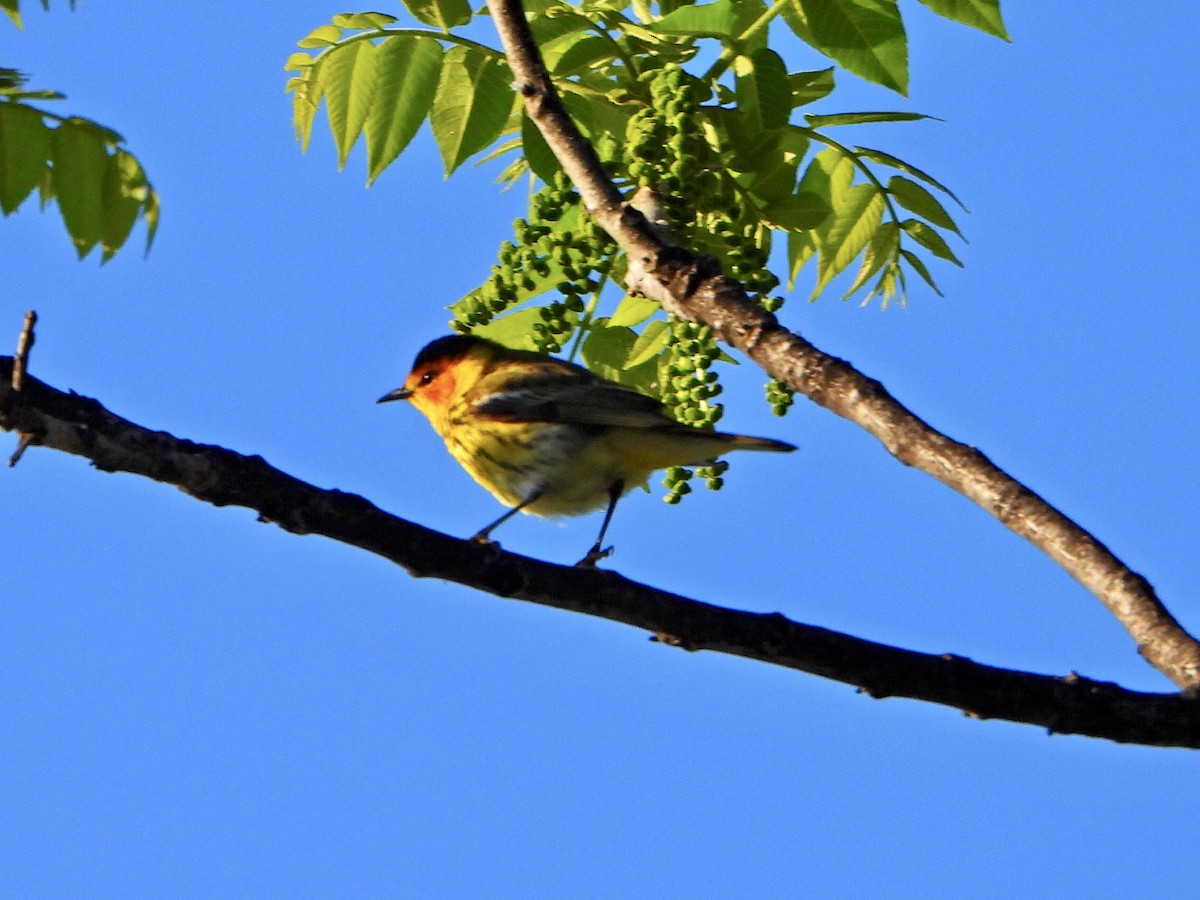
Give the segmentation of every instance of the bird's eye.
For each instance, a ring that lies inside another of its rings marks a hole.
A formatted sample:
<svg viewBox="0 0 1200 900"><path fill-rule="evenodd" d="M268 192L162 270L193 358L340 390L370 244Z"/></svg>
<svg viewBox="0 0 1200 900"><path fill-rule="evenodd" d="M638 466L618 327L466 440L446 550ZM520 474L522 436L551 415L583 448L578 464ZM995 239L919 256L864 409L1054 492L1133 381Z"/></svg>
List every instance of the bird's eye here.
<svg viewBox="0 0 1200 900"><path fill-rule="evenodd" d="M432 372L425 372L421 377L419 383L422 386L429 385L434 379L436 375Z"/></svg>

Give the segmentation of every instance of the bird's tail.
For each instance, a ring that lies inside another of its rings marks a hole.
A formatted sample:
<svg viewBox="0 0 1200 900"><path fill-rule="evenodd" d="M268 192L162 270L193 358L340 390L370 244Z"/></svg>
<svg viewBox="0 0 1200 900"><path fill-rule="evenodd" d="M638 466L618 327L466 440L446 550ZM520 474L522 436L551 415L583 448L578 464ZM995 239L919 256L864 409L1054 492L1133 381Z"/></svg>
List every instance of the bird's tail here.
<svg viewBox="0 0 1200 900"><path fill-rule="evenodd" d="M729 449L741 449L772 452L792 452L798 448L794 445L786 442L773 439L731 434L720 434L728 440Z"/></svg>

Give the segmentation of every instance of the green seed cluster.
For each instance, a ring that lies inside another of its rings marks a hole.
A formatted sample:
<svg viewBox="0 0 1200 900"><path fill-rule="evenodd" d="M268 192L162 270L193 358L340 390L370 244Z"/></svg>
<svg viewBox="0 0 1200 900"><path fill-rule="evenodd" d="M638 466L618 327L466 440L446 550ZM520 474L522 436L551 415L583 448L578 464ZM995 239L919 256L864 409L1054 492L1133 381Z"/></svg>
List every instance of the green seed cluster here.
<svg viewBox="0 0 1200 900"><path fill-rule="evenodd" d="M650 103L632 117L627 128L625 152L629 179L640 186L650 186L660 194L668 222L674 228L686 227L701 209L707 208L720 193L720 180L711 164L713 152L703 132L699 105L711 96L710 88L672 63L655 72L649 83Z"/></svg>
<svg viewBox="0 0 1200 900"><path fill-rule="evenodd" d="M723 414L723 405L712 402L722 391L717 373L710 368L721 353L708 326L673 318L670 325L671 340L660 366L661 399L668 412L677 420L699 428L711 429ZM696 470L676 466L665 471L664 485L668 491L664 499L669 504L678 503L683 496L691 491L689 480L697 474L705 478L710 489L717 490L723 485L721 477L728 463L719 462Z"/></svg>
<svg viewBox="0 0 1200 900"><path fill-rule="evenodd" d="M501 244L498 263L493 266L489 279L460 303L455 327L462 331L484 324L506 310L545 291L557 290L562 298L540 308L541 321L532 326L533 344L540 352L556 353L576 325L585 307L583 297L598 290L601 284L596 274L606 268L614 244L603 230L595 227L563 228L557 226L568 214L579 215L579 197L564 174L558 173L551 184L546 185L532 196L528 217L513 220L514 240Z"/></svg>
<svg viewBox="0 0 1200 900"><path fill-rule="evenodd" d="M777 416L783 417L793 404L795 391L780 379L774 379L767 383L765 391L767 403L771 406L772 412Z"/></svg>

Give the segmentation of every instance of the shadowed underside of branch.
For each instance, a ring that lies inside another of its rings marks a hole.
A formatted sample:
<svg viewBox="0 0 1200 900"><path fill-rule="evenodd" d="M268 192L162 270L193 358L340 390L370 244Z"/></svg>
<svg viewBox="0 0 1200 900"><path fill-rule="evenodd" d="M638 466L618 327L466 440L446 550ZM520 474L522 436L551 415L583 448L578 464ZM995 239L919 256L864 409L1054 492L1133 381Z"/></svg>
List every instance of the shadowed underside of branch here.
<svg viewBox="0 0 1200 900"><path fill-rule="evenodd" d="M1076 676L1055 677L989 667L951 654L933 655L896 648L790 620L778 613L760 614L724 608L655 589L609 571L566 568L451 537L391 515L357 495L314 487L270 466L263 459L149 430L111 413L95 400L54 389L25 373L19 392L11 387L13 359L0 356L0 427L29 437L29 443L85 457L99 470L129 472L172 485L204 502L255 509L261 519L298 534L320 534L387 558L415 576L445 579L500 596L604 618L644 629L689 650L712 650L788 667L853 685L873 697L907 697L955 707L972 716L1037 725L1055 733L1072 733L1129 743L1200 748L1200 701L1183 694L1148 694Z"/></svg>
<svg viewBox="0 0 1200 900"><path fill-rule="evenodd" d="M1200 645L1171 615L1145 578L1130 570L1091 534L992 463L982 453L935 430L896 400L879 382L860 373L848 363L821 351L749 300L741 283L724 276L712 260L671 244L630 205L607 177L595 152L578 132L555 90L527 24L521 0L487 0L514 77L514 88L525 97L525 109L578 189L586 207L629 256L627 290L654 298L672 315L709 325L717 338L744 352L772 377L873 434L900 461L924 471L976 503L1049 556L1102 601L1133 637L1142 656L1181 688L1200 688Z"/></svg>

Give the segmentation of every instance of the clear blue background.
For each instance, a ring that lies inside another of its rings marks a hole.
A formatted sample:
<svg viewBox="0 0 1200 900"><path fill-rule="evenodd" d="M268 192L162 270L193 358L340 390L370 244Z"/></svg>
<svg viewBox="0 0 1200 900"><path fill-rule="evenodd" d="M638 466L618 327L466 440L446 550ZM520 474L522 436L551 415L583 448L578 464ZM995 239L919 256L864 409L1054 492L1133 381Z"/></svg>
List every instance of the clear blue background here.
<svg viewBox="0 0 1200 900"><path fill-rule="evenodd" d="M241 509L215 509L146 479L95 473L83 460L33 448L15 470L0 471L4 600L0 621L0 893L6 896L951 897L1191 896L1200 873L1194 839L1200 770L1196 755L1058 736L904 700L873 701L845 686L743 660L670 650L635 630L412 578L379 559L320 538L290 536ZM59 107L120 129L164 196L161 233L147 261L133 244L106 266L76 260L56 214L28 207L1 223L0 340L14 346L24 309L42 314L32 372L147 426L255 454L312 483L360 493L394 513L465 536L495 515L497 504L458 469L414 410L373 404L402 378L416 349L446 328L444 307L483 278L523 199L491 185L497 168L468 169L446 182L428 134L368 191L361 148L341 175L322 121L307 157L293 143L282 65L297 39L341 9L320 2L192 7L88 1L77 12L28 10L26 32L0 28L3 61L70 95ZM1200 395L1196 176L1199 6L1173 1L1129 12L1116 5L1006 3L1012 45L946 23L909 1L912 101L854 81L818 110L916 109L947 121L864 129L851 139L890 150L946 180L967 204L965 270L936 267L947 299L916 289L907 310L792 300L785 322L878 379L933 425L977 447L1088 528L1152 582L1183 623L1200 629L1196 397ZM614 567L636 579L718 603L770 611L881 641L1044 673L1077 672L1147 690L1170 690L1101 605L1033 548L929 477L899 465L866 433L803 400L781 421L760 404L762 376L745 365L729 380L727 427L796 441L800 454L738 458L725 489L668 509L656 496L631 495L613 523ZM500 533L506 547L568 563L592 540L596 521L521 519Z"/></svg>

